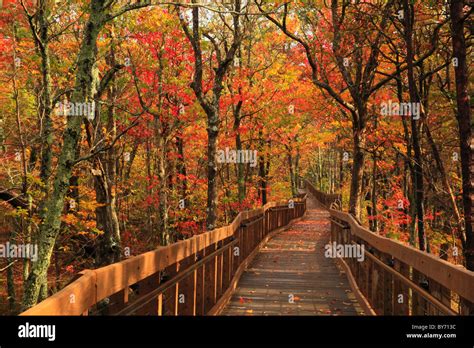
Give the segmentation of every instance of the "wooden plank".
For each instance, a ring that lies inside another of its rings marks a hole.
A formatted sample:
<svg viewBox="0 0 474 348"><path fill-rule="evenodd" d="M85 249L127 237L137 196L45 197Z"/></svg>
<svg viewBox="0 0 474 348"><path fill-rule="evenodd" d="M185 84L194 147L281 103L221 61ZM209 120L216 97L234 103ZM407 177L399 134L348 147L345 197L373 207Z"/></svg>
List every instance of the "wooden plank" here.
<svg viewBox="0 0 474 348"><path fill-rule="evenodd" d="M272 238L279 233L289 228L290 227L286 226L279 229L273 231L267 234L262 240L259 244L245 260L240 264L235 273L227 289L219 300L216 304L207 314L213 316L220 315L231 298L243 273L244 273L246 269L251 263L255 257L261 250L264 245ZM295 223L301 220L301 218L298 218L293 221Z"/></svg>
<svg viewBox="0 0 474 348"><path fill-rule="evenodd" d="M329 226L326 222L330 214L324 214L324 210L308 205L308 211L300 224L292 224L288 232L284 231L278 233L267 242L244 272L238 283L236 290L232 295L228 303L220 314L225 315L355 315L364 313L350 287L345 273L340 270L334 259L325 257L320 249L329 239ZM275 211L275 218L285 219L284 211Z"/></svg>

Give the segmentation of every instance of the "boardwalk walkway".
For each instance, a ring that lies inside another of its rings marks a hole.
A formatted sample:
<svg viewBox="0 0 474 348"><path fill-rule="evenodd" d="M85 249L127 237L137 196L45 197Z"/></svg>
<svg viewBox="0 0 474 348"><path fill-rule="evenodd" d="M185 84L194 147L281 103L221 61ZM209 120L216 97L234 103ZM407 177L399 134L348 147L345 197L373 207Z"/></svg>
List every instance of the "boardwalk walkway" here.
<svg viewBox="0 0 474 348"><path fill-rule="evenodd" d="M285 230L276 234L261 250L243 274L233 295L226 307L222 311L221 315L364 315L363 311L357 302L345 274L336 263L336 260L324 257L325 246L329 240L330 229L329 214L314 198L308 195L308 213L299 221L292 224Z"/></svg>

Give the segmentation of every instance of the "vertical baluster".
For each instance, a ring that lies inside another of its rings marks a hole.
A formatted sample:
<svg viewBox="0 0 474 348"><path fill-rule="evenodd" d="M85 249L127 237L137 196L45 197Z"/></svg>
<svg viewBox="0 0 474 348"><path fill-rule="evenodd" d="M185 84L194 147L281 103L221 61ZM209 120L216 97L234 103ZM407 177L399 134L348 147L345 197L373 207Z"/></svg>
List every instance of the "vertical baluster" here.
<svg viewBox="0 0 474 348"><path fill-rule="evenodd" d="M215 298L216 291L215 285L216 287L216 262L215 258L212 258L206 262L205 285L205 302L204 313L208 313L209 311L215 303L216 299ZM215 251L215 246L214 244L206 248L206 254L210 254Z"/></svg>
<svg viewBox="0 0 474 348"><path fill-rule="evenodd" d="M216 257L216 301L220 298L223 292L223 267L224 269L223 260L224 256L222 253L217 256ZM220 248L224 245L222 240L218 244Z"/></svg>
<svg viewBox="0 0 474 348"><path fill-rule="evenodd" d="M204 309L205 305L205 301L206 271L206 264L202 264L194 273L195 281L195 299L194 314L198 316L202 316L206 313ZM204 258L206 254L206 250L204 249L196 254L197 260L200 260Z"/></svg>
<svg viewBox="0 0 474 348"><path fill-rule="evenodd" d="M394 280L394 295L393 299L394 305L394 315L409 315L409 294L408 287L401 281L396 278ZM406 264L396 259L394 261L394 269L403 275L407 278L409 278L409 268Z"/></svg>
<svg viewBox="0 0 474 348"><path fill-rule="evenodd" d="M194 294L195 278L195 272L191 272L187 277L180 281L177 288L178 292L177 301L177 311L174 313L177 315L194 315L194 304L195 298ZM195 256L193 255L185 259L180 262L180 267L183 271L192 266L195 258Z"/></svg>
<svg viewBox="0 0 474 348"><path fill-rule="evenodd" d="M416 291L412 291L412 315L425 315L426 313L426 304L424 299ZM420 287L423 280L423 275L419 272L413 268L412 273L412 281Z"/></svg>
<svg viewBox="0 0 474 348"><path fill-rule="evenodd" d="M393 275L389 272L384 270L383 275L383 311L384 315L394 315L393 300ZM382 261L386 264L390 266L392 265L392 259L390 255L386 254L382 254Z"/></svg>
<svg viewBox="0 0 474 348"><path fill-rule="evenodd" d="M231 259L232 247L227 247L225 251L223 252L222 257L222 290L224 293L227 289L230 283L231 277ZM229 241L229 239L226 239L226 245Z"/></svg>

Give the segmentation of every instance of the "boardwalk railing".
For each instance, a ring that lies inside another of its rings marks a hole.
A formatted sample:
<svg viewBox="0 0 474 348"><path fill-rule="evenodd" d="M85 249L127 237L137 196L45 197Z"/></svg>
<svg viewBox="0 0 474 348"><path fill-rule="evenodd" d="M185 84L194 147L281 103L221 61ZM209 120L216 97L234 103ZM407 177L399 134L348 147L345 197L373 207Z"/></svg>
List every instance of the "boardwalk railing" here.
<svg viewBox="0 0 474 348"><path fill-rule="evenodd" d="M363 247L365 251L363 260L353 257L344 257L339 258L348 272L349 280L355 285L375 314L382 315L474 315L474 272L470 271L459 265L452 264L435 256L374 233L362 226L349 214L333 209L329 209L331 216L331 243L344 246L351 245ZM320 192L316 196L322 197L321 203L326 204L335 198ZM306 185L310 193L316 191L312 185L306 181Z"/></svg>
<svg viewBox="0 0 474 348"><path fill-rule="evenodd" d="M280 202L272 202L259 209L239 213L231 224L155 250L94 270L85 270L79 273L78 278L60 291L37 305L22 313L21 315L203 315L213 313L226 292L230 291L247 259L266 237L271 232L287 225L293 219L303 216L306 210L306 195L301 195L293 200Z"/></svg>
<svg viewBox="0 0 474 348"><path fill-rule="evenodd" d="M309 192L316 198L316 200L323 204L326 208L330 208L341 209L342 205L342 198L340 194L327 194L315 189L314 186L306 182L306 187Z"/></svg>

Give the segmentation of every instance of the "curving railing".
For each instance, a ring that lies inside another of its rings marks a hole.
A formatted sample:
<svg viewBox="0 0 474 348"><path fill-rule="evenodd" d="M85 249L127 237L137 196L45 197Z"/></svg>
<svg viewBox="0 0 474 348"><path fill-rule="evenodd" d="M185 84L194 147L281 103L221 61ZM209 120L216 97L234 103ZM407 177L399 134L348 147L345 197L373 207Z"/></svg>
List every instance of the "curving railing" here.
<svg viewBox="0 0 474 348"><path fill-rule="evenodd" d="M198 315L215 314L220 310L230 295L246 265L272 233L287 225L292 220L303 216L306 210L306 194L288 201L267 203L264 207L250 211L241 212L230 225L200 234L188 239L94 270L85 270L79 273L77 279L55 294L20 315Z"/></svg>
<svg viewBox="0 0 474 348"><path fill-rule="evenodd" d="M345 250L364 250L363 260L343 252L337 257L346 269L350 282L363 297L361 301L375 314L380 315L474 315L474 272L470 271L459 265L455 265L430 254L372 232L358 223L354 217L347 213L333 209L329 209L331 217L331 245L337 247L354 246ZM306 187L320 202L329 207L328 203L334 201L334 195L327 195L317 190L306 180Z"/></svg>

